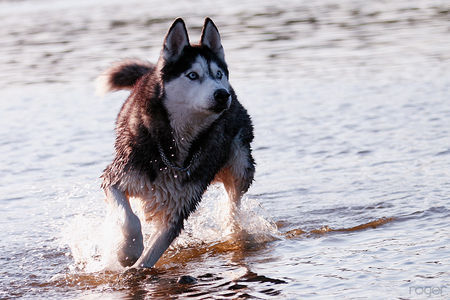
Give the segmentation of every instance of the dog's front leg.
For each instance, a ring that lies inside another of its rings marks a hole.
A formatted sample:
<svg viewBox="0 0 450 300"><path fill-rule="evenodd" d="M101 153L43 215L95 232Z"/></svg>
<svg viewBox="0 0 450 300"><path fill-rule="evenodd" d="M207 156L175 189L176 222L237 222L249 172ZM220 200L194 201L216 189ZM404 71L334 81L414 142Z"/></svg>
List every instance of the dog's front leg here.
<svg viewBox="0 0 450 300"><path fill-rule="evenodd" d="M168 227L162 228L152 236L151 240L149 244L150 246L146 253L141 258L138 264L140 267L149 268L153 267L155 264L170 245L173 241L179 234L182 228L183 219L175 225L169 225Z"/></svg>
<svg viewBox="0 0 450 300"><path fill-rule="evenodd" d="M107 200L111 208L117 213L122 230L123 238L119 245L117 254L120 264L125 267L128 266L132 266L138 259L141 255L144 248L143 243L143 237L141 229L141 224L139 218L133 213L128 199L124 193L119 190L114 186L105 188L105 193L107 197Z"/></svg>

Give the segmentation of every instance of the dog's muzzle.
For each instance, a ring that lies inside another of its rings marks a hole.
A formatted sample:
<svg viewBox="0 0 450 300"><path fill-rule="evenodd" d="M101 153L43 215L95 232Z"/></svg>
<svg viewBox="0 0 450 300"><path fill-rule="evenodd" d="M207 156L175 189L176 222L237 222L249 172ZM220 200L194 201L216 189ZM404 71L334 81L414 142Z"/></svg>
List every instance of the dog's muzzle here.
<svg viewBox="0 0 450 300"><path fill-rule="evenodd" d="M223 111L224 110L228 109L231 103L230 97L230 93L225 89L219 89L214 92L214 104L212 108L213 112L219 113Z"/></svg>

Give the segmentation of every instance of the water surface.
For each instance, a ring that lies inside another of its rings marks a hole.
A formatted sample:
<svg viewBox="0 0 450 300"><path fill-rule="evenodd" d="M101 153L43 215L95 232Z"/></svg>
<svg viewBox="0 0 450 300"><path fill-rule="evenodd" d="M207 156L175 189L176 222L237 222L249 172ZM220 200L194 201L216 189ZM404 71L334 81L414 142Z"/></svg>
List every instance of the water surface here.
<svg viewBox="0 0 450 300"><path fill-rule="evenodd" d="M450 121L449 6L446 1L320 1L226 1L222 3L182 1L71 1L41 1L0 1L0 156L0 203L2 211L0 239L0 298L52 299L71 298L95 299L162 298L338 298L447 298L450 293L450 235L449 230L450 204ZM213 187L205 197L199 210L188 222L185 231L153 270L118 269L110 259L110 243L115 234L113 223L105 219L106 210L98 176L113 157L114 119L128 93L120 92L101 99L94 94L94 78L111 63L121 58L138 57L156 61L165 32L177 15L185 17L193 42L198 40L204 16L211 16L221 31L232 82L241 102L248 108L255 125L254 155L257 162L256 178L243 203L240 222L248 235L232 238L226 220L226 198L220 187ZM175 283L180 275L193 275L198 281L190 286Z"/></svg>

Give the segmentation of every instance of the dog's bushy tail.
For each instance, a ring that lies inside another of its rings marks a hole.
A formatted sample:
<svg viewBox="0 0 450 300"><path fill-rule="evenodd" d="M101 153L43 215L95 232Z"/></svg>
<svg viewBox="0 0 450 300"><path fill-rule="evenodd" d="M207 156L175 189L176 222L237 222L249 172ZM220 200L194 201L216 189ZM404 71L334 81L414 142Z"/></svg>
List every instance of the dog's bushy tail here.
<svg viewBox="0 0 450 300"><path fill-rule="evenodd" d="M114 64L99 76L96 83L97 87L97 95L104 95L107 93L112 91L123 90L123 89L128 90L132 89L135 84L141 77L147 73L152 71L156 66L148 62L132 59L127 59Z"/></svg>

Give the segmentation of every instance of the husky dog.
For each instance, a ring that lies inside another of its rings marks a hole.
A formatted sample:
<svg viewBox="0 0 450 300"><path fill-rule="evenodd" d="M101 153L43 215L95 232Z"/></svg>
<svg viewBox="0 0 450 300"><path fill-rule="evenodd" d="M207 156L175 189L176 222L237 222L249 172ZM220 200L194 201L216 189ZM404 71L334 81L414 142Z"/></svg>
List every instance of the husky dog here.
<svg viewBox="0 0 450 300"><path fill-rule="evenodd" d="M218 29L209 17L205 19L199 44L190 44L184 21L180 17L174 21L166 35L160 57L156 64L133 60L123 61L113 66L102 75L105 92L127 88L131 93L119 112L116 123L115 158L104 170L102 187L106 194L108 204L118 213L123 235L118 251L118 259L122 266L153 267L183 228L184 221L196 208L208 186L215 182L223 182L231 203L231 215L235 213L241 198L252 183L255 169L250 144L253 139L253 128L249 115L239 102L228 80L229 74ZM141 200L146 222L152 222L156 229L145 252L140 220L131 209L129 200L132 196Z"/></svg>

